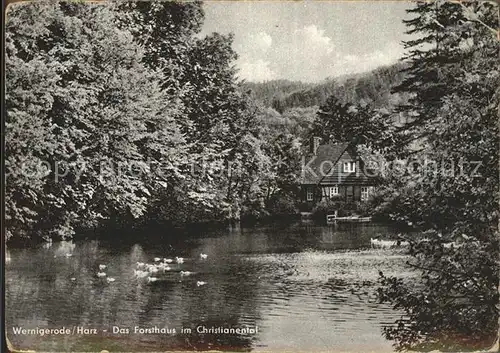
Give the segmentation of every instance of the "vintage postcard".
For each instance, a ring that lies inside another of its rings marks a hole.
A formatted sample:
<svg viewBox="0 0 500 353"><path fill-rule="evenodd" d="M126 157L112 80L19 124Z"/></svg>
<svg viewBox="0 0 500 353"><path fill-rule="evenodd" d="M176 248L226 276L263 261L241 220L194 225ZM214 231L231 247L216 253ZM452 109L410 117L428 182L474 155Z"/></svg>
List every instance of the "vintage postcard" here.
<svg viewBox="0 0 500 353"><path fill-rule="evenodd" d="M170 351L289 352L499 351L499 5L494 1L139 1L46 1L9 2L4 8L5 103L3 144L4 180L3 188L4 342L7 351L66 352L166 352Z"/></svg>

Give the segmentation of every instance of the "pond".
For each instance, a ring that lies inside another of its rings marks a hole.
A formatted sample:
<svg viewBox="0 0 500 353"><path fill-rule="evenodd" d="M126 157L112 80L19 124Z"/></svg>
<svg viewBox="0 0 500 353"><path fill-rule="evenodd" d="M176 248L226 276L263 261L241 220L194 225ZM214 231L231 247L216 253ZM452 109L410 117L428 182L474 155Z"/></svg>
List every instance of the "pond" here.
<svg viewBox="0 0 500 353"><path fill-rule="evenodd" d="M401 251L370 249L370 238L395 232L386 226L371 224L351 224L324 226L293 224L249 228L231 227L221 230L208 230L178 238L148 238L148 234L139 234L144 241L135 243L100 241L57 242L33 248L7 249L6 278L6 322L7 336L16 348L40 351L133 351L202 350L217 349L239 351L312 351L386 352L392 350L391 343L382 337L382 326L393 322L400 314L388 306L378 304L374 293L379 270L401 276L413 276L404 265L406 258ZM144 277L137 271L137 262L154 263L154 257L173 259L172 263L155 273ZM175 262L175 256L184 258L182 265ZM40 332L41 329L55 329L51 332ZM104 272L106 276L98 277L97 272ZM101 271L98 265L106 265Z"/></svg>

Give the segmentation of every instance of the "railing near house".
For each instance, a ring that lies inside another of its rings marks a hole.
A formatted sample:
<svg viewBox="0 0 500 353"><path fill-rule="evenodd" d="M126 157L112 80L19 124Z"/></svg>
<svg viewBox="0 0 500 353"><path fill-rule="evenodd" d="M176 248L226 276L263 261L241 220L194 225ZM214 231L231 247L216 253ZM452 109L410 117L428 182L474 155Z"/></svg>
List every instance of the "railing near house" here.
<svg viewBox="0 0 500 353"><path fill-rule="evenodd" d="M339 217L337 216L337 212L334 213L336 214L327 215L326 218L326 223L329 224L334 224L340 222L349 223L364 223L369 222L371 221L371 217L363 217L355 216L343 217Z"/></svg>

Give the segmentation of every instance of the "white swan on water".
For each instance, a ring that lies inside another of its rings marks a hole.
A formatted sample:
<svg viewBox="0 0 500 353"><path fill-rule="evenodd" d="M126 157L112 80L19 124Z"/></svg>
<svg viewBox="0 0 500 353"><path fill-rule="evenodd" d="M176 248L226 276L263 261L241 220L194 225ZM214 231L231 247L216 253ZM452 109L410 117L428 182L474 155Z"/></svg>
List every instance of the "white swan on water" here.
<svg viewBox="0 0 500 353"><path fill-rule="evenodd" d="M154 282L158 281L158 278L156 277L148 277L148 282Z"/></svg>
<svg viewBox="0 0 500 353"><path fill-rule="evenodd" d="M115 282L115 278L110 277L106 278L106 279L108 283L113 282Z"/></svg>
<svg viewBox="0 0 500 353"><path fill-rule="evenodd" d="M97 277L105 277L106 275L107 274L101 271L100 270L97 274Z"/></svg>
<svg viewBox="0 0 500 353"><path fill-rule="evenodd" d="M388 249L393 247L400 246L409 246L409 242L405 241L395 240L382 240L375 238L376 239L372 238L370 239L371 247L376 248Z"/></svg>
<svg viewBox="0 0 500 353"><path fill-rule="evenodd" d="M176 257L176 261L179 265L180 264L184 263L184 258L180 257Z"/></svg>
<svg viewBox="0 0 500 353"><path fill-rule="evenodd" d="M204 281L197 281L197 285L198 287L201 286L205 285L207 283Z"/></svg>
<svg viewBox="0 0 500 353"><path fill-rule="evenodd" d="M108 266L101 264L99 266L99 270L103 271L101 270L103 270Z"/></svg>
<svg viewBox="0 0 500 353"><path fill-rule="evenodd" d="M201 253L200 256L201 259L207 259L208 255L203 253Z"/></svg>
<svg viewBox="0 0 500 353"><path fill-rule="evenodd" d="M162 263L158 265L157 268L163 270L163 271L167 271L171 270L171 269L169 265L165 263Z"/></svg>
<svg viewBox="0 0 500 353"><path fill-rule="evenodd" d="M147 270L151 273L157 273L159 271L157 267L152 265L147 268Z"/></svg>
<svg viewBox="0 0 500 353"><path fill-rule="evenodd" d="M135 277L136 276L140 278L143 278L148 276L149 274L149 272L147 271L138 270L134 270Z"/></svg>

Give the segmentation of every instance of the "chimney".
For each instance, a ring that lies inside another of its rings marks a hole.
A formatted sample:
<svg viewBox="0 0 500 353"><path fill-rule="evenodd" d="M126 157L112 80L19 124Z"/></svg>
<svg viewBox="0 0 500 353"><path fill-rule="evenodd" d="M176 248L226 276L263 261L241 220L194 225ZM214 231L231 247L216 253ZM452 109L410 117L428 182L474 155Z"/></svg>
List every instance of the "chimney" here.
<svg viewBox="0 0 500 353"><path fill-rule="evenodd" d="M317 150L321 142L321 137L313 136L312 136L310 140L310 153L312 154L316 154L317 152Z"/></svg>

